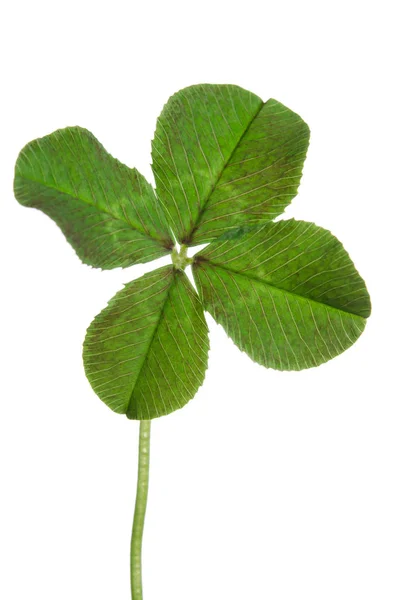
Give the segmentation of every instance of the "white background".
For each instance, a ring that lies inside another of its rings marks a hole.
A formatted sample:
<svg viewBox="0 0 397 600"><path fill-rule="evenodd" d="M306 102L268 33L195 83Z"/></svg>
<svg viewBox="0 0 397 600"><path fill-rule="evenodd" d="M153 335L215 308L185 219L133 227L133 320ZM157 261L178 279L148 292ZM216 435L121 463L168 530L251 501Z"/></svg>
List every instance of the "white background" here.
<svg viewBox="0 0 397 600"><path fill-rule="evenodd" d="M395 25L391 2L340 1L196 2L14 0L3 5L1 19L1 266L1 389L0 597L5 600L129 600L129 541L135 490L138 424L111 412L94 394L84 376L80 350L87 325L122 284L150 269L150 265L105 273L82 265L55 225L44 214L18 206L12 194L13 165L21 146L58 128L77 124L90 129L112 154L150 178L150 144L156 118L170 94L187 85L206 82L239 84L266 99L272 96L300 114L312 129L311 143L300 191L284 216L310 220L329 229L341 239L367 283L374 307L366 330L354 347L325 366L299 373L282 373L261 368L240 352L210 318L211 346L208 376L196 397L182 410L153 422L150 494L144 541L144 600L376 600L397 599L397 520L396 267L396 160Z"/></svg>

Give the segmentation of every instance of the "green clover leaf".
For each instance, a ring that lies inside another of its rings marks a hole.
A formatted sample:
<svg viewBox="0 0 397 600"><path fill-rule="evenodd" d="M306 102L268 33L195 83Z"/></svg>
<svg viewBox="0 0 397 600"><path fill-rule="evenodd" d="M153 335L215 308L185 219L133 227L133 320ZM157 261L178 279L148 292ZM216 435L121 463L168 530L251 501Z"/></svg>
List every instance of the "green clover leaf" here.
<svg viewBox="0 0 397 600"><path fill-rule="evenodd" d="M309 140L309 129L300 117L274 99L265 103L257 96L236 86L224 85L197 85L182 90L170 98L159 117L152 146L153 168L157 189L171 226L179 242L188 245L196 245L211 241L225 232L242 225L256 224L271 220L282 213L297 192Z"/></svg>
<svg viewBox="0 0 397 600"><path fill-rule="evenodd" d="M86 264L104 269L129 266L158 258L170 252L173 246L165 219L152 187L136 169L130 169L112 157L91 133L81 127L70 127L33 141L23 148L18 157L15 172L14 189L17 200L24 205L40 209L57 223L81 260Z"/></svg>

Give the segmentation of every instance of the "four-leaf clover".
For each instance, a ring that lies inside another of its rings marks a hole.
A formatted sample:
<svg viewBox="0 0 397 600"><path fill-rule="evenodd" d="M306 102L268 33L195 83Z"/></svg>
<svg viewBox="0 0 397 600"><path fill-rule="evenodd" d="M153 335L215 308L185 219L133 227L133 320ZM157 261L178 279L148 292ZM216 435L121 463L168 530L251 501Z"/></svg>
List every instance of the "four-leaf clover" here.
<svg viewBox="0 0 397 600"><path fill-rule="evenodd" d="M152 146L153 167L156 191L139 172L111 157L91 133L79 127L65 128L28 144L19 155L16 166L15 193L19 203L42 210L58 224L83 263L106 270L146 262L171 253L172 264L153 271L126 285L88 327L83 353L86 374L96 394L113 410L132 419L149 420L178 410L194 396L205 376L209 344L204 308L223 326L236 345L259 364L279 370L298 370L316 366L343 352L357 340L371 311L367 288L342 245L330 232L311 223L292 220L274 221L296 195L309 140L309 129L299 116L275 100L265 102L250 92L234 85L197 85L184 89L171 97L159 117ZM193 258L187 258L187 247L210 243ZM198 294L183 270L191 263Z"/></svg>

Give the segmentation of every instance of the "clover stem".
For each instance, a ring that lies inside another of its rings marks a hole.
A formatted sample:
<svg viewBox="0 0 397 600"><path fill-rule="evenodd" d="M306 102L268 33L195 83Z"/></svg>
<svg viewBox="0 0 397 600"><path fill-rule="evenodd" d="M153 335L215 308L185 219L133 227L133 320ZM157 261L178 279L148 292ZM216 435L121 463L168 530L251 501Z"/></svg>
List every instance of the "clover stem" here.
<svg viewBox="0 0 397 600"><path fill-rule="evenodd" d="M148 493L150 450L150 436L151 420L140 420L139 441L139 451L138 476L136 498L133 523L131 541L130 563L131 585L131 592L132 600L142 600L142 540Z"/></svg>

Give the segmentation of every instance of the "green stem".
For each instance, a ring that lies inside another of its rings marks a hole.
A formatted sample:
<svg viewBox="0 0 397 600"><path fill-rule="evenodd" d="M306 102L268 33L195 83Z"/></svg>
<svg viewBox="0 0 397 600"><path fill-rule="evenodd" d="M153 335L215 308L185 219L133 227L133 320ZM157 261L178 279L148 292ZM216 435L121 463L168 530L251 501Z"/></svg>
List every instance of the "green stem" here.
<svg viewBox="0 0 397 600"><path fill-rule="evenodd" d="M132 530L130 560L131 586L131 592L132 600L142 600L142 567L141 563L142 545L142 540L148 493L149 473L150 447L150 434L151 420L144 420L140 422L139 441L139 452L138 475L136 499L133 524Z"/></svg>

